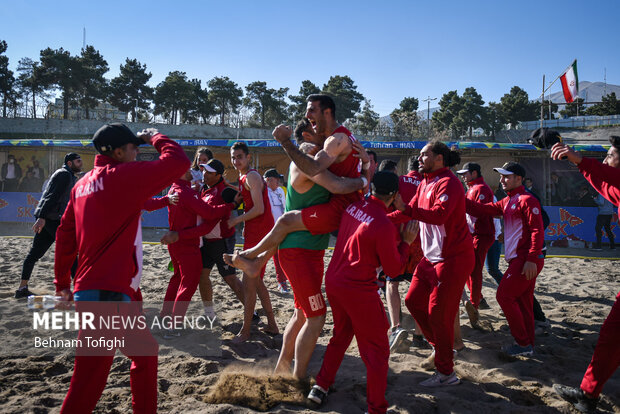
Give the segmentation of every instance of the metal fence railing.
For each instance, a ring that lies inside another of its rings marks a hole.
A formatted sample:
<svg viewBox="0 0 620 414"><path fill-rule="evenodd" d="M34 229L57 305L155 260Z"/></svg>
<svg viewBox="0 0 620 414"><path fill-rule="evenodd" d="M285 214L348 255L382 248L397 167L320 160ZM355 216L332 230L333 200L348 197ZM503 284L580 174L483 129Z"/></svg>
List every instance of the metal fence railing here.
<svg viewBox="0 0 620 414"><path fill-rule="evenodd" d="M562 119L547 120L543 120L543 126L553 128L569 128L588 127L612 125L620 125L620 115L612 115L608 116L579 116ZM540 121L519 122L519 129L530 130L534 130L540 127Z"/></svg>

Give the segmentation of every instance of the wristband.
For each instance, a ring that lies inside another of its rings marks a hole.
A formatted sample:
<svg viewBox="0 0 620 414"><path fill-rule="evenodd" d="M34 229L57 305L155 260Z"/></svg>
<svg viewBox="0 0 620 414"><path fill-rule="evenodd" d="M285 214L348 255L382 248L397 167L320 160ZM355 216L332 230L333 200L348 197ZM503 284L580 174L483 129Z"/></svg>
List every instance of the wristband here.
<svg viewBox="0 0 620 414"><path fill-rule="evenodd" d="M359 177L362 179L363 184L363 188L367 187L368 183L368 179L367 181L366 177L363 176Z"/></svg>
<svg viewBox="0 0 620 414"><path fill-rule="evenodd" d="M362 168L367 171L369 169L370 165L370 161L369 161L362 163Z"/></svg>

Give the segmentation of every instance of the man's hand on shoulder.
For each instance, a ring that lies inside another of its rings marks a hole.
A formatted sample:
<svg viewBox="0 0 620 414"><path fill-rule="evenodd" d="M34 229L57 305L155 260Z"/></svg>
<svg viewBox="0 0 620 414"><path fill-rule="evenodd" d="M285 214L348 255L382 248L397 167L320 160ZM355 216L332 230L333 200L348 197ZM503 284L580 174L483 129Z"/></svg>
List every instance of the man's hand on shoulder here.
<svg viewBox="0 0 620 414"><path fill-rule="evenodd" d="M155 128L147 128L135 134L137 137L142 140L146 143L150 145L151 144L151 140L153 136L159 133L159 131Z"/></svg>

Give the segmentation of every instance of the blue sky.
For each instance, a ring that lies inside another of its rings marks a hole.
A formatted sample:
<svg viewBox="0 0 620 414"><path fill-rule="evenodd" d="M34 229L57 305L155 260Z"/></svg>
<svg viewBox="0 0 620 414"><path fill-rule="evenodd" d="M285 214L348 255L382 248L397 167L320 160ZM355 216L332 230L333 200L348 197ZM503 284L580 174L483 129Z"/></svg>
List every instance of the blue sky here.
<svg viewBox="0 0 620 414"><path fill-rule="evenodd" d="M550 82L577 57L580 81L603 81L605 67L608 83L620 85L620 35L617 18L620 14L620 1L474 1L304 1L107 1L103 2L75 1L5 0L0 12L1 22L0 39L7 40L10 69L15 70L20 57L38 59L40 50L47 47L62 48L79 55L82 44L82 31L86 26L86 42L100 51L110 66L107 78L115 77L126 57L135 58L144 63L152 74L151 86L161 82L169 71L180 70L205 82L216 76L228 76L241 87L259 79L273 88L289 87L289 94L297 94L302 81L308 79L320 87L333 75L348 75L381 115L388 115L407 95L423 100L428 96L440 98L445 92L457 89L460 95L466 87L474 86L486 102L497 101L515 85L524 88L534 100L541 92L543 73ZM558 81L549 92L561 91Z"/></svg>

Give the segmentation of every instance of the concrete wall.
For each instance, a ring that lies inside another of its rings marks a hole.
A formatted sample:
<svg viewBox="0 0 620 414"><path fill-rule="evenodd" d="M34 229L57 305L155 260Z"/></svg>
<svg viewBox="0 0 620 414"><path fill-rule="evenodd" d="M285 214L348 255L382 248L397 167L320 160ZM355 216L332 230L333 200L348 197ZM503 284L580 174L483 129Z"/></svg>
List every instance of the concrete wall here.
<svg viewBox="0 0 620 414"><path fill-rule="evenodd" d="M0 118L0 138L9 139L50 139L54 138L75 139L90 139L96 130L104 124L100 120L73 120L51 119L11 118ZM149 127L153 127L172 138L216 138L233 139L237 138L246 139L271 139L271 130L266 130L251 128L232 128L209 125L182 125L131 123L127 122L127 126L136 132Z"/></svg>

